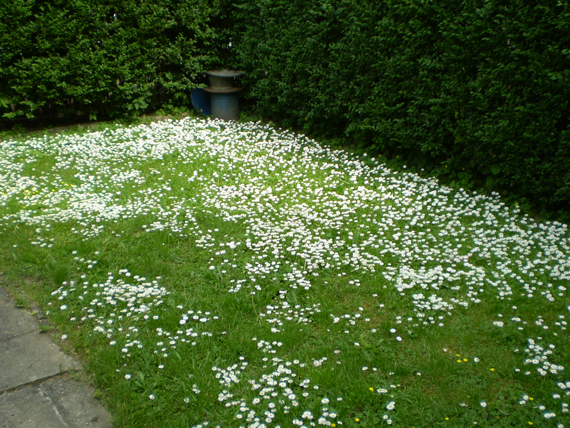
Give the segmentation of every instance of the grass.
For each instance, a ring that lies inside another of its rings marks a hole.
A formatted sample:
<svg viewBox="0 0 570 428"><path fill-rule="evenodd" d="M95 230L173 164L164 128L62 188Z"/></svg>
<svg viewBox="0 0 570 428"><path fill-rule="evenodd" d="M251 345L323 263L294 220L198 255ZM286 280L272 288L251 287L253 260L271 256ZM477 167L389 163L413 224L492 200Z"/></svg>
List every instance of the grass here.
<svg viewBox="0 0 570 428"><path fill-rule="evenodd" d="M487 196L443 187L435 180L387 168L381 160L324 147L305 137L256 123L230 123L183 118L128 127L113 126L97 131L8 140L0 142L0 266L4 276L39 304L57 330L61 344L79 355L119 427L246 427L339 426L465 427L570 426L568 414L570 344L566 328L569 315L570 243L567 225L555 222L539 223L502 203L498 194Z"/></svg>

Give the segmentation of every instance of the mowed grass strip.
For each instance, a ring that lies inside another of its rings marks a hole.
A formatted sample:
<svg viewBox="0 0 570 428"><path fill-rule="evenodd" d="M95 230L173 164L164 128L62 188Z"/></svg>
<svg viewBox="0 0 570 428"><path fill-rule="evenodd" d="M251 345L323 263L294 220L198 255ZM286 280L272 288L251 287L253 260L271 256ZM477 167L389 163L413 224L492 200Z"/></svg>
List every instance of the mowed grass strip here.
<svg viewBox="0 0 570 428"><path fill-rule="evenodd" d="M212 120L183 119L128 127L115 126L96 132L1 141L0 146L0 200L1 268L7 278L40 305L57 330L54 334L66 348L80 355L119 427L348 427L405 426L569 427L570 376L566 370L570 357L567 323L570 313L570 243L567 225L555 222L538 222L501 202L499 194L487 196L441 186L437 180L387 168L381 160L324 147L306 137L255 123L228 123Z"/></svg>

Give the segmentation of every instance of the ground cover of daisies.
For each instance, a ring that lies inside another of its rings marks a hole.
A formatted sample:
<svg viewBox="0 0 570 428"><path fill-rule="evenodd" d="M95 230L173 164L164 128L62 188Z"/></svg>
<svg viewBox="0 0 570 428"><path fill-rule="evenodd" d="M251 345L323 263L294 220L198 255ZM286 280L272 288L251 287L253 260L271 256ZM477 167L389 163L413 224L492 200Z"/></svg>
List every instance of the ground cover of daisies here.
<svg viewBox="0 0 570 428"><path fill-rule="evenodd" d="M366 427L389 426L421 427L510 426L570 427L570 343L566 324L570 316L570 239L566 224L537 222L502 203L498 195L485 196L443 187L435 180L387 168L380 160L329 149L307 138L259 124L184 119L78 134L0 141L0 262L5 277L19 278L21 288L38 302L57 329L54 333L63 345L79 353L119 427Z"/></svg>

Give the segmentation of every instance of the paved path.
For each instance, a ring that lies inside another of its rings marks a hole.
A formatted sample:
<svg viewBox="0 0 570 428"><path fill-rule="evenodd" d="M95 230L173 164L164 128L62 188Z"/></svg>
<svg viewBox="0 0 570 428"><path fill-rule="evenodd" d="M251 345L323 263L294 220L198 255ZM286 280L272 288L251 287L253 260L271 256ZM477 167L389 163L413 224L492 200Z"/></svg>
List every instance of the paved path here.
<svg viewBox="0 0 570 428"><path fill-rule="evenodd" d="M112 426L110 415L97 399L93 397L94 392L93 388L72 378L69 373L83 369L79 362L62 352L51 339L49 333L40 333L38 322L28 311L16 308L6 288L0 287L0 428L73 428L77 427L108 428Z"/></svg>

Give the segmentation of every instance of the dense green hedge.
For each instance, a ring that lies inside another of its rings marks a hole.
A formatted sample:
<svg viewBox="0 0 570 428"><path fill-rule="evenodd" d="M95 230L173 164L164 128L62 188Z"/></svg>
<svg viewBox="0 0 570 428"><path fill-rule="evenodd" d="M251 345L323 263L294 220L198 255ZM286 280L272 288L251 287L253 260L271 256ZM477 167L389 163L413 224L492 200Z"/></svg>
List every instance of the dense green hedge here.
<svg viewBox="0 0 570 428"><path fill-rule="evenodd" d="M570 207L570 8L566 0L115 0L0 0L0 120L40 117L114 118L170 106L188 105L189 93L205 70L219 67L244 69L246 93L260 114L317 135L332 138L342 136L389 157L398 155L431 172L464 185L480 185L528 199L534 206L557 209ZM235 49L227 49L230 39Z"/></svg>
<svg viewBox="0 0 570 428"><path fill-rule="evenodd" d="M261 113L314 133L327 136L344 135L385 155L404 155L420 166L443 176L448 170L458 182L472 185L485 183L489 189L507 191L531 201L535 206L562 209L570 206L570 10L567 0L266 0L256 1L242 0L237 13L243 27L237 46L242 67L248 73L245 82Z"/></svg>
<svg viewBox="0 0 570 428"><path fill-rule="evenodd" d="M165 105L181 105L188 102L189 90L196 85L195 78L208 69L223 64L228 34L223 28L223 4L226 0L2 0L0 10L0 118L71 116L80 115L85 118L115 118L146 110L154 110Z"/></svg>

